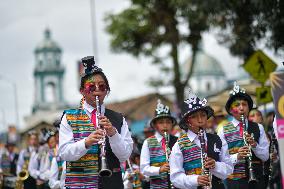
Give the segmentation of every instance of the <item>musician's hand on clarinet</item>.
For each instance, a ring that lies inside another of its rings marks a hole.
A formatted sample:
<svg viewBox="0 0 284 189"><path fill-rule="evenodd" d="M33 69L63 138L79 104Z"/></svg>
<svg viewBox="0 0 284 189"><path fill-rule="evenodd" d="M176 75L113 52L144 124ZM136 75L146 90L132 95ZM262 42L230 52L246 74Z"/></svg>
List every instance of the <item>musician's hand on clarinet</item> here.
<svg viewBox="0 0 284 189"><path fill-rule="evenodd" d="M199 186L208 186L210 183L209 176L207 175L200 175L199 177L198 175L197 181Z"/></svg>
<svg viewBox="0 0 284 189"><path fill-rule="evenodd" d="M111 137L112 136L116 134L117 130L116 131L115 127L112 126L112 124L109 119L105 116L99 116L99 125L105 129L106 130L106 134Z"/></svg>
<svg viewBox="0 0 284 189"><path fill-rule="evenodd" d="M160 173L164 172L168 172L170 169L169 165L170 164L166 163L165 164L161 166L159 171Z"/></svg>
<svg viewBox="0 0 284 189"><path fill-rule="evenodd" d="M238 157L237 155L238 160L245 158L249 155L250 151L249 152L249 147L248 146L244 146L240 148L239 147L238 153Z"/></svg>
<svg viewBox="0 0 284 189"><path fill-rule="evenodd" d="M214 159L209 157L207 157L205 161L205 166L204 164L205 168L210 169L214 169L215 167L215 163L216 163Z"/></svg>
<svg viewBox="0 0 284 189"><path fill-rule="evenodd" d="M104 136L103 134L104 134L103 130L99 129L98 129L94 132L93 132L86 138L85 143L86 148L88 148L94 144L99 142Z"/></svg>
<svg viewBox="0 0 284 189"><path fill-rule="evenodd" d="M246 133L246 137L247 143L251 145L251 147L255 148L257 144L255 140L254 139L250 134Z"/></svg>
<svg viewBox="0 0 284 189"><path fill-rule="evenodd" d="M132 184L134 180L134 178L132 174L131 174L128 175L128 179Z"/></svg>

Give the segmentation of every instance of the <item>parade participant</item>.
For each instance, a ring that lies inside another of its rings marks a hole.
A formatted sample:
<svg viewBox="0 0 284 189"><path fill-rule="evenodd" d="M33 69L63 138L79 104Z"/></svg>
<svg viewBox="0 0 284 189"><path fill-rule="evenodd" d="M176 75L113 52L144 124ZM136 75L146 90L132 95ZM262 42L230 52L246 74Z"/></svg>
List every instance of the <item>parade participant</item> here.
<svg viewBox="0 0 284 189"><path fill-rule="evenodd" d="M172 150L170 158L170 170L171 180L175 187L183 189L187 188L190 189L200 188L206 186L212 186L213 189L223 189L224 187L222 180L232 173L233 169L228 152L228 146L222 142L218 135L206 133L205 131L207 124L207 120L215 113L211 107L206 105L207 101L206 99L201 100L194 94L190 92L188 99L185 100L182 107L182 112L181 116L180 127L186 131L177 141Z"/></svg>
<svg viewBox="0 0 284 189"><path fill-rule="evenodd" d="M16 169L18 158L19 157L17 153L14 152L15 148L15 145L16 144L7 142L5 146L6 149L3 152L0 156L0 173L3 185L3 189L14 189L16 185L17 174L16 173Z"/></svg>
<svg viewBox="0 0 284 189"><path fill-rule="evenodd" d="M49 181L48 183L50 188L53 189L57 189L64 188L65 180L65 171L67 170L63 170L66 165L66 162L61 160L60 156L56 156L58 157L53 157L50 170L49 176Z"/></svg>
<svg viewBox="0 0 284 189"><path fill-rule="evenodd" d="M176 123L176 119L172 116L171 116L169 107L162 104L160 100L158 100L157 106L155 110L155 117L151 121L150 125L156 130L155 134L144 141L141 152L140 168L143 175L150 177L150 188L168 188L171 184L169 178L169 170L170 168L168 162L168 158L171 149L177 139L177 137L170 135L172 128Z"/></svg>
<svg viewBox="0 0 284 189"><path fill-rule="evenodd" d="M223 142L228 144L230 157L232 162L234 166L234 170L233 174L229 176L227 180L226 180L228 188L233 189L264 188L263 169L262 162L267 161L269 157L269 143L265 134L263 126L259 124L252 122L247 119L249 111L253 108L253 102L250 96L235 82L233 90L231 91L225 107L227 112L233 117L232 121L228 122L220 131L219 135ZM255 180L259 180L256 184Z"/></svg>
<svg viewBox="0 0 284 189"><path fill-rule="evenodd" d="M128 170L127 168L123 178L124 180L124 189L142 189L142 181L146 180L146 178L140 171L140 154L136 153L133 153L131 156L130 160L127 160Z"/></svg>
<svg viewBox="0 0 284 189"><path fill-rule="evenodd" d="M21 172L28 171L28 167L31 155L33 152L37 152L38 150L39 144L38 133L35 131L30 131L28 134L28 138L27 140L28 146L20 151L19 158L17 164L17 175ZM36 189L36 180L32 177L31 177L29 173L29 177L23 182L24 188L25 189Z"/></svg>
<svg viewBox="0 0 284 189"><path fill-rule="evenodd" d="M104 98L110 93L110 88L108 80L101 68L95 65L94 57L90 56L82 59L83 66L85 67L84 74L81 78L80 92L83 96L80 108L74 109L66 110L61 122L59 134L59 148L60 156L66 163L66 172L65 187L70 189L75 188L98 188L99 186L106 189L116 188L118 189L123 188L122 174L121 173L120 162L125 162L131 154L133 146L133 142L125 119L121 114L106 108L104 104ZM109 177L99 177L99 172L102 167L105 157L108 168L113 174ZM105 151L102 143L105 137ZM100 100L96 104L96 98Z"/></svg>
<svg viewBox="0 0 284 189"><path fill-rule="evenodd" d="M60 156L59 157L58 149L59 135L59 131L61 120L60 118L53 123L53 125L56 129L54 134L56 142L56 146L53 151L52 156L53 157L51 162L49 176L49 181L48 183L51 189L57 189L62 188L64 187L65 173L63 176L63 170L64 164L66 167L65 160L64 162Z"/></svg>
<svg viewBox="0 0 284 189"><path fill-rule="evenodd" d="M46 142L41 146L40 146L38 151L36 152L32 152L29 165L28 170L30 174L36 181L37 188L43 189L48 188L48 183L47 181L49 180L50 174L51 161L54 156L54 152L56 145L56 141L55 134L52 130L47 130L44 134L43 142L44 141Z"/></svg>
<svg viewBox="0 0 284 189"><path fill-rule="evenodd" d="M59 120L55 120L53 124L53 125L55 128L55 134L56 144L56 148L58 151L59 139L59 131L60 127L61 119L57 119Z"/></svg>
<svg viewBox="0 0 284 189"><path fill-rule="evenodd" d="M263 117L261 111L260 111L256 108L251 108L253 109L249 111L248 120L252 122L258 123L259 124L263 124Z"/></svg>

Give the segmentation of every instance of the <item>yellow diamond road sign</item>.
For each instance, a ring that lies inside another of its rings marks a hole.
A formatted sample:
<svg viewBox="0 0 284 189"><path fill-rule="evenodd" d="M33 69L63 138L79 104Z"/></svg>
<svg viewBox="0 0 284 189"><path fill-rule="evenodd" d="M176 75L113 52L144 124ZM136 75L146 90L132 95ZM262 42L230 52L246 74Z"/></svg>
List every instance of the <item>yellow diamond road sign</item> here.
<svg viewBox="0 0 284 189"><path fill-rule="evenodd" d="M256 80L262 83L263 83L269 78L269 74L275 70L277 66L278 65L260 50L259 50L249 57L249 58L244 64L243 66L246 71Z"/></svg>
<svg viewBox="0 0 284 189"><path fill-rule="evenodd" d="M260 87L256 88L256 92L257 102L259 104L263 104L271 102L273 100L272 98L271 91L271 87L267 86L263 86L265 87Z"/></svg>

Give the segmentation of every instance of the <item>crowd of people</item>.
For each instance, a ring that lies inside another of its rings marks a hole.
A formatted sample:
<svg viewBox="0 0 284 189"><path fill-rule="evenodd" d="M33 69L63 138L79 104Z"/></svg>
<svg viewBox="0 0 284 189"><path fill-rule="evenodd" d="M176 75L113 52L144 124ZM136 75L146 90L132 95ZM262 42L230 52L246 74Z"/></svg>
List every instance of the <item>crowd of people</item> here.
<svg viewBox="0 0 284 189"><path fill-rule="evenodd" d="M197 188L230 189L267 189L282 188L280 166L278 152L277 133L273 123L275 115L272 111L263 117L261 111L253 107L253 99L236 82L225 105L227 115L221 112L215 112L208 104L206 99L201 99L190 91L181 108L181 115L179 120L172 116L170 108L158 100L154 115L149 124L144 130L145 139L142 144L132 136L126 120L121 114L105 107L104 100L110 91L110 86L107 78L101 68L95 65L94 57L86 57L82 59L85 70L81 78L80 90L82 97L79 108L65 110L60 120L56 121L53 130L45 130L40 134L33 131L28 133L27 146L18 153L15 152L15 143L7 142L0 156L0 188L9 189L13 188L22 189L57 189L61 188L72 189L84 188L89 189L101 188L112 189L159 189L186 188L193 189Z"/></svg>

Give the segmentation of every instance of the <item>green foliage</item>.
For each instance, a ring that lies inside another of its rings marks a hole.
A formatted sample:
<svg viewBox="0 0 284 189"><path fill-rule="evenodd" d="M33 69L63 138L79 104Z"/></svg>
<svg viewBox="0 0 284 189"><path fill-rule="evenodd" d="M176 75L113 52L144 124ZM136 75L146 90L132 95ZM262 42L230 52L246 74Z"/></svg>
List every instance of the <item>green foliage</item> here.
<svg viewBox="0 0 284 189"><path fill-rule="evenodd" d="M195 62L194 58L200 41L202 33L209 29L208 17L211 7L209 9L207 4L210 0L206 2L195 0L132 0L130 7L117 14L112 13L106 16L107 27L106 28L107 32L111 35L111 47L114 52L126 52L131 54L136 57L141 56L146 56L152 58L152 62L156 64L160 64L160 71L173 77L167 77L162 81L159 79L151 79L150 83L156 87L165 83L170 83L176 88L176 98L180 106L184 98L184 90L192 73L192 69ZM180 54L180 44L190 46L192 50L192 67L187 72L184 80L181 80L179 52ZM165 59L172 61L172 66L163 64Z"/></svg>
<svg viewBox="0 0 284 189"><path fill-rule="evenodd" d="M273 47L276 51L282 48L283 50L283 42L284 38L278 34L283 33L284 20L283 13L283 9L284 8L280 9L281 0L271 0L273 1L265 0L229 0L231 1L216 0L215 4L216 6L216 11L213 17L212 22L212 26L220 29L219 38L219 42L226 45L230 50L233 55L241 57L245 59L249 57L258 47L260 41L265 43L267 47Z"/></svg>
<svg viewBox="0 0 284 189"><path fill-rule="evenodd" d="M260 40L264 41L267 46L276 49L274 51L283 50L284 42L283 32L284 14L283 0L131 0L131 6L117 14L112 13L107 15L105 20L107 24L106 30L111 36L111 47L114 52L125 52L131 54L136 57L143 56L150 58L154 64L159 65L161 72L171 76L166 78L168 80L154 79L150 82L154 87L170 83L175 87L178 104L181 105L184 98L184 90L192 73L195 63L195 57L203 33L213 28L218 28L220 32L218 36L219 42L227 46L232 54L246 59L255 51ZM184 80L181 79L179 55L181 46L189 45L192 51L192 62L191 67L187 72ZM165 65L165 59L171 61L172 65Z"/></svg>

